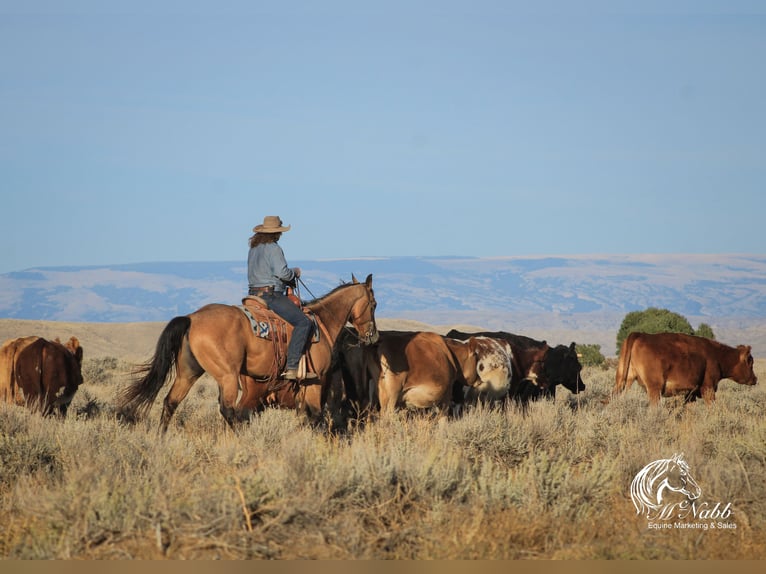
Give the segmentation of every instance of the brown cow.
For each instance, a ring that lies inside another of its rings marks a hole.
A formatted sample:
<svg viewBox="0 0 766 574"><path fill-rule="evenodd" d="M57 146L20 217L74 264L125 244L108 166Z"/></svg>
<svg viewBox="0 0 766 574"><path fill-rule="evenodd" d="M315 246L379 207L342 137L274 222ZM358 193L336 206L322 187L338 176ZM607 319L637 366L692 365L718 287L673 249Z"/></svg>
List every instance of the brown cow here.
<svg viewBox="0 0 766 574"><path fill-rule="evenodd" d="M397 407L405 406L412 409L437 408L441 416L448 416L453 399L459 401L463 386L474 387L482 391L503 395L507 393L512 375L512 366L509 347L487 338L473 337L465 341L452 340L433 332L416 332L386 331L380 333L380 338L376 347L374 366L378 370L377 383L378 398L382 412L389 413Z"/></svg>
<svg viewBox="0 0 766 574"><path fill-rule="evenodd" d="M615 386L612 395L625 391L636 379L646 390L651 404L658 404L661 396L667 397L684 394L686 403L702 396L709 405L714 399L719 382L726 377L740 384L754 385L758 382L753 370L753 360L750 346L740 345L735 348L707 338L677 333L664 333L650 334L633 332L623 342L617 369Z"/></svg>
<svg viewBox="0 0 766 574"><path fill-rule="evenodd" d="M10 403L29 406L34 410L39 409L45 416L57 410L62 415L66 414L68 406L82 381L82 366L83 350L77 338L73 336L64 346L59 340L51 341L38 337L25 337L6 341L0 349L0 400Z"/></svg>
<svg viewBox="0 0 766 574"><path fill-rule="evenodd" d="M34 336L30 336L6 340L0 348L0 401L11 404L24 405L25 399L23 391L16 382L14 375L14 367L17 354L23 349L36 341L40 340L40 337Z"/></svg>

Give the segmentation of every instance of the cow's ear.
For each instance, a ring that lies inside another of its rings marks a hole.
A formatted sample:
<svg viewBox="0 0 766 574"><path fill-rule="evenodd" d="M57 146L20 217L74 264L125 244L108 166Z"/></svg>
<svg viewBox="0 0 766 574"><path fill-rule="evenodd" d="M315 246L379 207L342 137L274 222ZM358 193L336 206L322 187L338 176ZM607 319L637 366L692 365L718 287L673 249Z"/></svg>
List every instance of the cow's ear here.
<svg viewBox="0 0 766 574"><path fill-rule="evenodd" d="M480 345L476 339L472 337L469 341L469 348L472 355L475 361L478 361L479 357Z"/></svg>
<svg viewBox="0 0 766 574"><path fill-rule="evenodd" d="M66 346L70 351L74 353L76 349L80 347L79 340L74 336L73 335L67 343Z"/></svg>
<svg viewBox="0 0 766 574"><path fill-rule="evenodd" d="M83 348L79 345L74 352L74 355L77 361L80 365L82 365L83 357Z"/></svg>
<svg viewBox="0 0 766 574"><path fill-rule="evenodd" d="M575 351L576 349L576 343L574 342L573 341L570 345L569 349L572 351Z"/></svg>

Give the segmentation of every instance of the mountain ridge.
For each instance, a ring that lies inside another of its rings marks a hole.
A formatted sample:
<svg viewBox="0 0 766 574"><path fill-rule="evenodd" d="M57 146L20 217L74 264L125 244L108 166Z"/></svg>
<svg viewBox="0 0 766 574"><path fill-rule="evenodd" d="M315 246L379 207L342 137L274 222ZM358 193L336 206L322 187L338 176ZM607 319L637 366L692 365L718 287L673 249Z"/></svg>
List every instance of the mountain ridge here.
<svg viewBox="0 0 766 574"><path fill-rule="evenodd" d="M423 256L369 257L290 261L302 269L302 299L317 298L354 275L361 281L372 272L379 317L413 320L433 325L469 324L535 335L560 332L562 336L591 333L607 355L613 352L614 334L626 312L653 307L666 308L686 316L695 327L701 322L708 322L722 341L727 342L719 333L757 333L766 316L766 256L747 254L656 254L622 255L595 254L589 255L514 256L500 257ZM238 304L246 291L246 262L240 261L211 262L155 262L111 265L40 267L0 274L0 318L54 321L95 322L163 322L212 302Z"/></svg>

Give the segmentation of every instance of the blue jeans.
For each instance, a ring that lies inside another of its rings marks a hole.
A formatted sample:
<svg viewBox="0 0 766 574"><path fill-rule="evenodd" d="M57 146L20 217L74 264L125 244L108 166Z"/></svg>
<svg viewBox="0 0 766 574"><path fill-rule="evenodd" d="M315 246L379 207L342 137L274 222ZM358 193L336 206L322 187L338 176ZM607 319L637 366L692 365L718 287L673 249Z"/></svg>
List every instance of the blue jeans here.
<svg viewBox="0 0 766 574"><path fill-rule="evenodd" d="M288 345L286 363L286 369L297 369L300 358L306 348L309 338L313 333L313 322L305 315L303 311L282 293L273 292L260 295L268 303L269 308L293 326L293 331Z"/></svg>

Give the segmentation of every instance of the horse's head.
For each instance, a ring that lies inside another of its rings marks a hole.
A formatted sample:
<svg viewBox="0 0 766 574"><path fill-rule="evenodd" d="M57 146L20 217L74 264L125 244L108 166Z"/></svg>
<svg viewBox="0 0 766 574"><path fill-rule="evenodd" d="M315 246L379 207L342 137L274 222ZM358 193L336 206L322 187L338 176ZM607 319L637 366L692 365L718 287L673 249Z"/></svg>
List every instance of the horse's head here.
<svg viewBox="0 0 766 574"><path fill-rule="evenodd" d="M367 276L365 283L361 284L352 274L352 283L359 286L364 289L360 297L356 300L351 309L350 315L350 319L358 334L361 343L367 345L371 345L377 342L379 336L375 320L374 312L377 305L372 287L372 273Z"/></svg>

